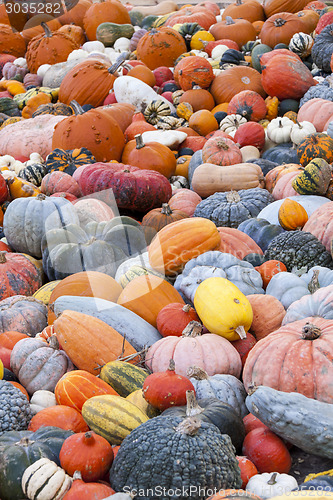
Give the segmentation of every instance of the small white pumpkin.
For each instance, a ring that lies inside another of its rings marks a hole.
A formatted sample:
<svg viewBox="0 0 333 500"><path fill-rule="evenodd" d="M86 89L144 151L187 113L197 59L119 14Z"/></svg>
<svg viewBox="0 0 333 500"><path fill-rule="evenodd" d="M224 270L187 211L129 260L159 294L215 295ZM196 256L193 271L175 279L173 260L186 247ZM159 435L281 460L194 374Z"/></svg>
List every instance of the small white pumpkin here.
<svg viewBox="0 0 333 500"><path fill-rule="evenodd" d="M155 131L147 131L142 133L142 138L144 143L147 144L150 142L157 142L166 146L174 150L187 138L187 134L184 132L173 130L167 131L157 130Z"/></svg>
<svg viewBox="0 0 333 500"><path fill-rule="evenodd" d="M57 401L56 400L55 395L53 392L46 390L37 390L33 395L30 400L30 404L32 412L35 414L44 409L53 406L57 405Z"/></svg>
<svg viewBox="0 0 333 500"><path fill-rule="evenodd" d="M258 496L265 500L272 497L277 496L289 494L294 489L298 487L298 483L294 477L290 475L282 473L272 472L274 473L267 473L257 474L251 477L246 487L246 491Z"/></svg>
<svg viewBox="0 0 333 500"><path fill-rule="evenodd" d="M37 75L41 77L41 78L45 78L44 77L48 69L52 67L51 66L50 64L44 64L40 66L39 67L37 71Z"/></svg>
<svg viewBox="0 0 333 500"><path fill-rule="evenodd" d="M70 488L73 480L70 476L66 474L64 470L55 463L47 458L41 458L28 467L23 474L21 483L24 494L29 500L33 500L37 498L41 500L60 500Z"/></svg>
<svg viewBox="0 0 333 500"><path fill-rule="evenodd" d="M250 145L248 145L241 148L240 147L240 151L242 155L242 162L246 163L247 161L260 158L260 152L257 147Z"/></svg>
<svg viewBox="0 0 333 500"><path fill-rule="evenodd" d="M113 46L115 50L119 52L128 51L129 49L130 43L130 39L129 39L125 37L120 37L115 41Z"/></svg>
<svg viewBox="0 0 333 500"><path fill-rule="evenodd" d="M277 144L289 142L290 140L291 130L294 124L293 121L286 117L279 117L272 120L268 125L266 129L268 138Z"/></svg>
<svg viewBox="0 0 333 500"><path fill-rule="evenodd" d="M292 142L297 145L306 137L309 135L316 133L316 129L312 122L307 121L303 121L301 122L296 122L292 127L290 137Z"/></svg>
<svg viewBox="0 0 333 500"><path fill-rule="evenodd" d="M0 156L0 170L3 168L8 168L8 170L15 173L17 175L24 166L24 164L18 160L17 160L13 157L9 155L2 155L4 156Z"/></svg>
<svg viewBox="0 0 333 500"><path fill-rule="evenodd" d="M90 41L86 42L82 45L82 49L90 53L91 52L95 51L102 52L104 53L105 49L105 47L103 43L99 41L95 40L97 41Z"/></svg>
<svg viewBox="0 0 333 500"><path fill-rule="evenodd" d="M81 59L85 59L89 54L89 52L82 49L77 49L75 50L74 50L68 55L67 60L68 61L76 60Z"/></svg>
<svg viewBox="0 0 333 500"><path fill-rule="evenodd" d="M237 130L240 125L247 122L246 118L239 114L231 114L227 116L220 122L220 129L228 134L232 136L235 134Z"/></svg>
<svg viewBox="0 0 333 500"><path fill-rule="evenodd" d="M27 62L25 58L23 57L19 57L18 59L17 57L13 63L16 67L17 66L21 68L25 68L28 69Z"/></svg>
<svg viewBox="0 0 333 500"><path fill-rule="evenodd" d="M217 60L219 61L226 50L230 49L229 48L228 46L222 44L220 45L216 45L218 46L214 47L211 53L211 57L213 60Z"/></svg>

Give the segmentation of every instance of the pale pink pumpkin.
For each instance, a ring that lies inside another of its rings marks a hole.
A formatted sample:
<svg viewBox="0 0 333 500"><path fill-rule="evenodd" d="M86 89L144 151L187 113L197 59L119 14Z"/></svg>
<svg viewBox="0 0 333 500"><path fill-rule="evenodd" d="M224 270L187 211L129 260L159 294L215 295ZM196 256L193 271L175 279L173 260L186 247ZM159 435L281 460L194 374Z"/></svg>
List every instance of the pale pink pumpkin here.
<svg viewBox="0 0 333 500"><path fill-rule="evenodd" d="M333 200L323 205L315 210L309 218L303 228L303 231L309 232L315 236L321 241L328 251L331 251L331 243L333 239Z"/></svg>
<svg viewBox="0 0 333 500"><path fill-rule="evenodd" d="M157 372L166 371L169 365L170 359L174 360L176 373L185 376L189 367L194 365L199 367L206 371L209 376L216 374L229 374L239 377L241 372L242 364L241 359L239 354L232 344L226 339L218 335L208 333L201 335L202 325L196 322L191 322L184 330L182 337L168 336L154 343L149 349L146 356L146 366L153 372Z"/></svg>
<svg viewBox="0 0 333 500"><path fill-rule="evenodd" d="M193 216L196 206L203 200L198 194L193 191L189 189L184 188L182 189L178 189L176 193L171 197L168 203L172 210L180 210L188 214L189 217Z"/></svg>
<svg viewBox="0 0 333 500"><path fill-rule="evenodd" d="M294 172L290 172L280 177L277 182L272 192L272 194L275 200L280 200L292 196L296 196L299 194L292 188L292 183L293 179L299 175L299 171Z"/></svg>
<svg viewBox="0 0 333 500"><path fill-rule="evenodd" d="M114 218L114 213L111 207L107 204L101 200L93 198L82 198L84 199L79 199L73 203L79 217L80 222L83 226L92 221L98 222L108 221Z"/></svg>
<svg viewBox="0 0 333 500"><path fill-rule="evenodd" d="M316 128L317 132L322 132L328 129L328 125L333 119L333 102L325 99L318 98L314 98L309 100L300 108L296 119L300 122L304 121L308 121L312 123Z"/></svg>
<svg viewBox="0 0 333 500"><path fill-rule="evenodd" d="M77 197L79 197L82 195L81 190L78 184L74 178L70 175L64 172L58 171L53 172L49 173L42 179L41 188L41 192L48 196L49 196L55 193L59 193L63 192L72 194Z"/></svg>

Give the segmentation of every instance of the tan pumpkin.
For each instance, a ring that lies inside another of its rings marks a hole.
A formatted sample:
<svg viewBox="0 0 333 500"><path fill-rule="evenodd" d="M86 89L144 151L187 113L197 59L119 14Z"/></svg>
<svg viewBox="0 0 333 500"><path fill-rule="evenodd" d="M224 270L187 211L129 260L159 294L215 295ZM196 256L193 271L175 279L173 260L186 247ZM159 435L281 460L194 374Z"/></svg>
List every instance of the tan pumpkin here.
<svg viewBox="0 0 333 500"><path fill-rule="evenodd" d="M247 298L250 302L253 312L253 320L250 329L250 331L258 341L280 328L281 325L286 312L280 301L276 298L267 294L254 294L252 295L247 295Z"/></svg>
<svg viewBox="0 0 333 500"><path fill-rule="evenodd" d="M192 179L192 189L203 198L205 198L217 192L236 191L244 189L250 189L260 187L264 187L264 179L261 168L257 165L253 163L241 163L224 167L222 169L220 166L209 163L204 163L195 169Z"/></svg>
<svg viewBox="0 0 333 500"><path fill-rule="evenodd" d="M137 314L151 324L156 327L156 322L157 316L161 309L168 304L177 302L178 303L184 304L183 299L174 287L164 279L154 275L144 275L136 277L128 283L119 296L117 303Z"/></svg>

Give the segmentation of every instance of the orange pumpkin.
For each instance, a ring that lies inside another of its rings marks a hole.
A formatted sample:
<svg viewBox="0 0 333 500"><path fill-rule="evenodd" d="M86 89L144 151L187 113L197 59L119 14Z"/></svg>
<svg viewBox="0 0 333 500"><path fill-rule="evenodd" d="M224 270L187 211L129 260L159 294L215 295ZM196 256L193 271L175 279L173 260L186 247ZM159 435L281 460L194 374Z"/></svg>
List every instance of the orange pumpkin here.
<svg viewBox="0 0 333 500"><path fill-rule="evenodd" d="M188 179L188 169L190 161L192 157L191 155L182 155L177 158L177 161L175 173L176 176L182 176Z"/></svg>
<svg viewBox="0 0 333 500"><path fill-rule="evenodd" d="M168 275L172 275L180 271L187 262L193 258L207 251L219 249L221 239L218 231L214 223L208 219L197 217L177 221L168 225L159 232L150 244L148 253L151 266L155 269Z"/></svg>
<svg viewBox="0 0 333 500"><path fill-rule="evenodd" d="M193 191L184 188L179 190L171 197L169 201L169 205L172 210L177 209L182 211L186 213L190 217L193 215L196 207L202 200L200 196Z"/></svg>
<svg viewBox="0 0 333 500"><path fill-rule="evenodd" d="M245 19L233 19L227 15L225 19L211 26L210 31L216 40L224 39L228 39L232 40L236 42L240 48L248 42L256 39L256 31L251 22Z"/></svg>
<svg viewBox="0 0 333 500"><path fill-rule="evenodd" d="M166 146L158 142L150 142L146 144L143 141L142 136L139 134L135 136L135 140L130 141L126 144L122 154L121 162L125 164L135 166L142 169L147 169L156 171L168 178L174 175L176 167L176 158L170 149Z"/></svg>
<svg viewBox="0 0 333 500"><path fill-rule="evenodd" d="M84 370L74 370L63 375L56 385L54 393L56 398L57 404L71 407L81 412L83 404L92 397L105 394L118 395L116 391L108 384L99 378Z"/></svg>
<svg viewBox="0 0 333 500"><path fill-rule="evenodd" d="M60 22L64 25L72 24L76 26L84 27L83 20L86 12L91 6L92 2L89 0L79 0L73 7L60 17L58 18Z"/></svg>
<svg viewBox="0 0 333 500"><path fill-rule="evenodd" d="M304 27L303 21L297 16L293 14L286 12L282 12L273 15L266 20L262 28L260 33L261 43L265 44L273 48L276 44L283 43L288 45L290 41L294 34L300 32Z"/></svg>
<svg viewBox="0 0 333 500"><path fill-rule="evenodd" d="M161 208L154 209L150 211L143 217L142 222L142 226L149 228L155 231L155 234L167 225L178 220L181 220L188 217L186 213L179 210L172 210L166 202Z"/></svg>
<svg viewBox="0 0 333 500"><path fill-rule="evenodd" d="M218 130L219 126L217 121L215 117L212 112L206 109L202 109L193 113L190 117L189 122L189 126L199 134L202 136L206 136L208 134L213 131ZM185 147L184 142L182 147Z"/></svg>
<svg viewBox="0 0 333 500"><path fill-rule="evenodd" d="M73 40L74 42L80 46L84 44L86 40L85 34L83 28L79 26L77 26L73 24L66 24L57 30L58 33L63 33Z"/></svg>
<svg viewBox="0 0 333 500"><path fill-rule="evenodd" d="M306 33L312 33L315 29L318 23L319 19L319 14L315 11L311 9L306 9L296 13L296 15L303 23L303 27L304 25L303 31Z"/></svg>
<svg viewBox="0 0 333 500"><path fill-rule="evenodd" d="M255 269L259 272L261 276L263 281L263 286L265 290L267 286L270 281L274 275L280 272L286 272L287 270L286 266L281 262L277 260L270 260L265 262L259 266L255 267Z"/></svg>
<svg viewBox="0 0 333 500"><path fill-rule="evenodd" d="M298 230L303 228L308 219L308 215L304 207L296 201L286 198L283 202L279 209L278 214L278 219L281 226L286 230Z"/></svg>
<svg viewBox="0 0 333 500"><path fill-rule="evenodd" d="M24 29L21 34L27 46L32 39L40 35L44 35L44 30L41 23L46 23L48 27L52 32L57 30L61 28L61 24L58 19L54 19L51 15L47 14L39 14L29 19L27 23L25 24Z"/></svg>
<svg viewBox="0 0 333 500"><path fill-rule="evenodd" d="M241 470L241 478L243 482L242 485L242 489L246 488L246 486L250 478L259 473L256 467L247 457L243 456L236 456L240 470Z"/></svg>
<svg viewBox="0 0 333 500"><path fill-rule="evenodd" d="M132 24L126 7L121 2L114 0L102 0L102 1L93 3L85 13L83 21L84 29L88 40L96 40L96 32L97 28L101 23L108 22L119 24Z"/></svg>
<svg viewBox="0 0 333 500"><path fill-rule="evenodd" d="M233 18L240 18L248 20L252 23L255 21L263 21L265 18L264 10L261 4L256 0L237 0L232 4L227 6L222 14L222 20L226 19L227 15Z"/></svg>
<svg viewBox="0 0 333 500"><path fill-rule="evenodd" d="M239 489L240 490L232 489L226 489L220 491L212 496L206 499L209 500L243 500L241 499L248 500L263 500L258 496L253 494L245 490Z"/></svg>
<svg viewBox="0 0 333 500"><path fill-rule="evenodd" d="M45 408L32 417L27 430L34 432L37 431L40 427L53 426L66 430L71 430L75 432L85 432L89 431L89 428L85 422L80 412L73 408L63 405L58 405Z"/></svg>
<svg viewBox="0 0 333 500"><path fill-rule="evenodd" d="M265 14L267 18L277 13L286 12L295 13L303 9L307 4L309 0L265 0L264 4L264 8Z"/></svg>
<svg viewBox="0 0 333 500"><path fill-rule="evenodd" d="M204 5L198 6L188 5L173 14L167 19L165 26L173 26L176 24L192 23L197 22L203 29L208 31L211 26L216 22L216 15L209 9L207 9Z"/></svg>
<svg viewBox="0 0 333 500"><path fill-rule="evenodd" d="M193 88L184 92L180 98L178 102L185 102L189 103L192 107L194 112L202 109L206 109L210 111L214 108L215 104L214 98L211 93L207 90L198 86L194 86Z"/></svg>
<svg viewBox="0 0 333 500"><path fill-rule="evenodd" d="M176 65L174 71L174 80L184 91L192 89L195 84L203 88L208 88L213 80L214 76L212 66L205 58L198 56L189 56L181 59Z"/></svg>
<svg viewBox="0 0 333 500"><path fill-rule="evenodd" d="M125 130L124 134L126 142L134 140L136 135L141 134L146 131L154 131L157 129L153 125L147 122L142 112L137 112L133 114L131 122Z"/></svg>
<svg viewBox="0 0 333 500"><path fill-rule="evenodd" d="M242 163L242 154L239 147L235 143L232 139L216 136L208 140L204 145L202 151L202 159L203 163L209 163L217 165L224 166L232 165Z"/></svg>
<svg viewBox="0 0 333 500"><path fill-rule="evenodd" d="M217 227L219 232L221 241L218 250L225 253L229 253L241 260L248 254L253 253L263 255L261 248L257 245L253 239L246 234L238 230L233 228L223 227Z"/></svg>
<svg viewBox="0 0 333 500"><path fill-rule="evenodd" d="M99 319L74 311L65 311L54 321L54 328L60 344L78 369L87 371L94 375L98 375L102 366L108 362L113 361L121 357L132 356L136 354L135 349L114 329Z"/></svg>
<svg viewBox="0 0 333 500"><path fill-rule="evenodd" d="M46 34L39 35L32 39L28 45L25 57L26 57L28 68L31 73L36 73L39 67L44 64L55 64L66 61L69 54L74 50L78 49L80 45L77 41L62 32L58 31L52 33L46 22L41 24Z"/></svg>
<svg viewBox="0 0 333 500"><path fill-rule="evenodd" d="M168 304L173 303L179 303L184 304L184 301L176 289L168 282L162 278L154 275L142 275L130 281L123 290L118 299L117 303L127 308L141 317L156 327L157 316L161 309Z"/></svg>
<svg viewBox="0 0 333 500"><path fill-rule="evenodd" d="M14 381L9 381L13 386L17 388L26 396L28 400L30 400L29 395L25 388L19 383Z"/></svg>
<svg viewBox="0 0 333 500"><path fill-rule="evenodd" d="M139 40L136 51L137 58L142 61L152 70L153 70L161 66L165 66L169 67L173 66L176 59L187 50L184 38L174 29L167 27L157 28L153 28L142 37Z"/></svg>
<svg viewBox="0 0 333 500"><path fill-rule="evenodd" d="M255 294L251 295L247 295L247 297L250 302L253 312L253 320L249 331L254 335L257 341L262 339L271 333L279 329L281 325L286 312L280 301L276 298L267 294Z"/></svg>
<svg viewBox="0 0 333 500"><path fill-rule="evenodd" d="M258 37L259 37L261 30L264 24L264 21L260 20L258 21L254 21L252 24L256 32Z"/></svg>
<svg viewBox="0 0 333 500"><path fill-rule="evenodd" d="M210 89L216 104L222 104L220 103L230 102L233 97L240 92L246 90L251 90L257 92L261 97L266 97L266 93L263 88L261 82L261 74L252 68L244 66L235 66L224 71L215 78L212 83Z"/></svg>
<svg viewBox="0 0 333 500"><path fill-rule="evenodd" d="M250 384L263 385L285 392L297 392L309 398L332 404L333 400L332 376L333 366L331 361L333 353L333 321L317 317L309 317L285 325L269 335L255 346L250 352L244 367L243 378L245 388L248 389ZM295 356L303 362L295 364ZM269 360L269 370L267 370L267 360Z"/></svg>
<svg viewBox="0 0 333 500"><path fill-rule="evenodd" d="M229 103L227 110L227 114L238 114L245 117L249 121L254 121L256 122L266 117L267 110L266 103L262 96L256 92L249 90L245 90L240 92L233 97Z"/></svg>
<svg viewBox="0 0 333 500"><path fill-rule="evenodd" d="M138 65L137 65L130 70L126 75L134 77L142 81L153 88L156 84L156 80L153 72L146 66L142 64Z"/></svg>
<svg viewBox="0 0 333 500"><path fill-rule="evenodd" d="M20 33L14 31L12 27L5 24L0 24L0 53L6 54L10 54L16 57L24 57L26 49L26 45L24 40Z"/></svg>

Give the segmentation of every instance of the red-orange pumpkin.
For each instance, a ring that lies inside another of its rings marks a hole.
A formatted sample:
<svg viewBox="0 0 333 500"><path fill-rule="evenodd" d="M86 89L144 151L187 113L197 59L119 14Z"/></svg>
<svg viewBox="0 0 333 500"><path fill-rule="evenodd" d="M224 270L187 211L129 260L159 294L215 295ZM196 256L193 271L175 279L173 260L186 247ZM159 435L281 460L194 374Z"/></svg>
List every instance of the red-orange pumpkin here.
<svg viewBox="0 0 333 500"><path fill-rule="evenodd" d="M28 427L28 430L35 432L41 427L46 426L54 426L62 429L75 431L75 433L80 432L85 432L89 431L89 428L85 422L80 412L73 408L62 405L58 405L56 406L49 407L42 410L32 417Z"/></svg>
<svg viewBox="0 0 333 500"><path fill-rule="evenodd" d="M110 22L120 24L132 24L126 7L122 3L115 0L104 0L102 1L93 3L86 12L83 21L85 32L88 40L96 40L96 29L101 23Z"/></svg>
<svg viewBox="0 0 333 500"><path fill-rule="evenodd" d="M230 253L236 257L241 260L248 254L253 253L263 255L261 248L257 245L253 239L241 231L233 228L223 227L218 227L219 235L220 233L221 242L218 250L225 253Z"/></svg>
<svg viewBox="0 0 333 500"><path fill-rule="evenodd" d="M266 20L261 30L260 35L261 43L265 44L273 48L276 44L283 43L288 45L294 34L300 32L304 29L304 24L301 18L294 14L286 12L281 12L273 15Z"/></svg>
<svg viewBox="0 0 333 500"><path fill-rule="evenodd" d="M184 91L190 90L197 85L205 89L209 87L214 78L212 66L205 58L198 56L189 56L181 59L175 67L174 72L174 79Z"/></svg>
<svg viewBox="0 0 333 500"><path fill-rule="evenodd" d="M233 19L227 15L226 19L219 22L211 26L210 31L216 40L223 39L228 39L232 40L236 42L240 48L248 42L256 39L256 31L254 27L251 22L245 19Z"/></svg>
<svg viewBox="0 0 333 500"><path fill-rule="evenodd" d="M165 26L161 28L152 29L142 37L139 40L136 51L137 58L142 61L152 70L153 70L161 66L166 66L171 67L179 56L186 51L186 45L184 39L177 31Z"/></svg>
<svg viewBox="0 0 333 500"><path fill-rule="evenodd" d="M167 26L174 26L175 24L192 23L196 22L205 30L209 30L210 26L216 23L216 17L213 12L203 6L196 6L186 5L186 6L173 14L168 18L165 24Z"/></svg>
<svg viewBox="0 0 333 500"><path fill-rule="evenodd" d="M237 164L242 162L242 155L239 147L235 143L232 139L221 137L213 137L207 141L203 147L202 152L202 159L203 163L211 163L217 165L225 166Z"/></svg>
<svg viewBox="0 0 333 500"><path fill-rule="evenodd" d="M235 66L226 70L222 73L215 77L211 85L210 90L214 98L216 104L219 104L231 101L232 97L244 90L251 90L256 92L263 97L266 97L266 93L262 86L260 73L252 68L244 66Z"/></svg>
<svg viewBox="0 0 333 500"><path fill-rule="evenodd" d="M189 304L183 305L179 303L170 303L162 308L158 314L156 322L158 331L160 332L163 337L170 336L176 336L180 337L183 331L190 321L196 321L201 322L197 314L193 308Z"/></svg>
<svg viewBox="0 0 333 500"><path fill-rule="evenodd" d="M227 111L228 114L238 114L244 116L248 121L252 121L257 122L265 117L267 112L267 109L265 101L257 92L249 90L245 90L240 92L233 97L229 103Z"/></svg>
<svg viewBox="0 0 333 500"><path fill-rule="evenodd" d="M25 255L12 252L0 251L0 280L1 284L0 289L0 300L16 295L22 295L31 296L42 286L42 282L40 272L30 260Z"/></svg>
<svg viewBox="0 0 333 500"><path fill-rule="evenodd" d="M259 473L272 472L284 473L288 474L291 468L292 462L290 454L282 439L268 429L260 427L249 432L245 437L242 449L242 453L252 461L256 467Z"/></svg>

